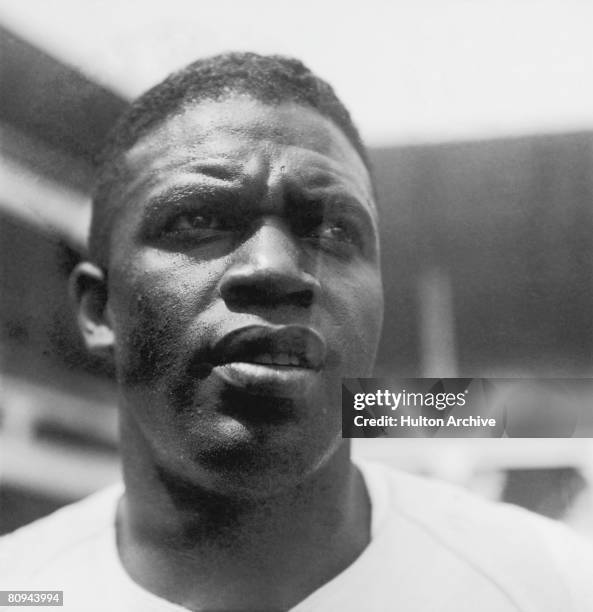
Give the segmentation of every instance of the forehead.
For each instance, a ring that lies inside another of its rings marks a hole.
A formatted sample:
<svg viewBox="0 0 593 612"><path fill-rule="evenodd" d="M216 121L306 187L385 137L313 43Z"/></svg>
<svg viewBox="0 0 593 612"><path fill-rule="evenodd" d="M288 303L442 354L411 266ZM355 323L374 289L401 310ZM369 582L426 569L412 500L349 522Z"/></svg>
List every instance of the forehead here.
<svg viewBox="0 0 593 612"><path fill-rule="evenodd" d="M297 104L287 103L276 105L265 104L246 96L237 95L220 101L203 101L186 107L177 114L169 118L142 138L126 153L124 161L129 189L148 187L153 184L192 170L202 171L223 181L258 176L269 178L271 173L280 171L288 178L310 184L321 183L330 179L355 192L373 208L371 179L362 159L343 132L333 122L314 110Z"/></svg>

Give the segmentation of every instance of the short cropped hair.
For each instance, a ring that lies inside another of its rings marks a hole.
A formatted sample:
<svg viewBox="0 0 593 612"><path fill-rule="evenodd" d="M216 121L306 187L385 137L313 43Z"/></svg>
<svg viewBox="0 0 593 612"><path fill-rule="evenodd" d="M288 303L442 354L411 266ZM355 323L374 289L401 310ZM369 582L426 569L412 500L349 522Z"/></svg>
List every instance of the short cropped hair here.
<svg viewBox="0 0 593 612"><path fill-rule="evenodd" d="M89 239L89 257L104 268L108 266L111 225L115 208L111 203L113 191L121 172L121 158L143 135L186 107L206 100L222 100L235 93L247 95L258 101L268 104L292 102L311 108L332 121L341 129L360 156L371 175L371 169L366 150L348 111L338 98L330 85L315 75L300 60L276 55L264 56L246 51L245 53L227 53L199 60L174 73L136 99L123 114L112 129L97 160L97 178L93 194L92 218Z"/></svg>

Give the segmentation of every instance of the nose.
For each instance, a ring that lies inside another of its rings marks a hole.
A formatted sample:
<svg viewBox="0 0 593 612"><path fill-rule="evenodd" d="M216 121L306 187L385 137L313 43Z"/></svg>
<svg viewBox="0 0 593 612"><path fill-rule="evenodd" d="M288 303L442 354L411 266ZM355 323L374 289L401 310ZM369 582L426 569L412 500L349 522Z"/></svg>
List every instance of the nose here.
<svg viewBox="0 0 593 612"><path fill-rule="evenodd" d="M304 254L298 240L284 221L276 217L267 217L260 220L257 227L235 251L230 265L220 282L219 289L221 296L230 307L274 307L286 305L304 307L311 307L321 287L315 276L303 269L303 260Z"/></svg>

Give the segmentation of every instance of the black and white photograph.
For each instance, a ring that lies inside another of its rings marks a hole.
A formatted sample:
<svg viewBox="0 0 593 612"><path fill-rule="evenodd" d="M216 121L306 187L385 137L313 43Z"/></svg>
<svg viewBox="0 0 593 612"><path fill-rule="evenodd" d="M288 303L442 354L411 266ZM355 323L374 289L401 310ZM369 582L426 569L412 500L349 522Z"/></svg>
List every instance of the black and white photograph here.
<svg viewBox="0 0 593 612"><path fill-rule="evenodd" d="M374 0L350 2L202 0L0 0L0 610L49 608L81 612L593 612L593 13L587 0Z"/></svg>

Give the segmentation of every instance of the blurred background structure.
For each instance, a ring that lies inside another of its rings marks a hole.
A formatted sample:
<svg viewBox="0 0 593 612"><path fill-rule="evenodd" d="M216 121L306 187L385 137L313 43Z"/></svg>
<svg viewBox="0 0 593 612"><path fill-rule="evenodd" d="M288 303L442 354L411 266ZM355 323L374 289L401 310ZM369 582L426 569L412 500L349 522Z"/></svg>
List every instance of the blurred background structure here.
<svg viewBox="0 0 593 612"><path fill-rule="evenodd" d="M331 1L323 8L309 1L283 15L272 2L234 3L199 8L181 0L167 3L166 15L152 2L2 1L0 11L0 534L118 479L116 402L110 370L84 353L67 296L67 277L84 250L94 158L108 129L132 97L191 59L234 48L297 55L333 84L353 113L371 150L380 199L386 309L385 328L377 368L378 375L421 376L592 377L593 369L593 52L589 41L593 8L584 2L525 1L480 3L481 8L461 0L388 3L374 0L349 9ZM398 440L356 440L356 453L411 470L446 478L572 523L593 536L593 445L589 439L479 440Z"/></svg>

